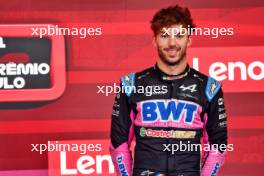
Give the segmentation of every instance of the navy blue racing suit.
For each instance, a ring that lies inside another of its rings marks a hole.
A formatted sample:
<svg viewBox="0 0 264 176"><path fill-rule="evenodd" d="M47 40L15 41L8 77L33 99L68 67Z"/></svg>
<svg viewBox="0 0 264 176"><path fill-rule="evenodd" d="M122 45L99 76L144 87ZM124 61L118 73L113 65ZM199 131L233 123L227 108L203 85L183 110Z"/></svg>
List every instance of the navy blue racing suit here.
<svg viewBox="0 0 264 176"><path fill-rule="evenodd" d="M176 75L168 75L163 72L156 65L141 72L129 74L121 78L121 87L126 89L117 94L115 100L113 108L111 126L111 143L110 150L113 161L118 174L123 176L128 175L157 175L194 176L201 176L217 175L218 170L223 164L226 151L227 150L216 148L221 145L226 148L227 142L227 136L226 115L222 89L220 82L197 71L187 65L183 73ZM211 147L207 151L202 154L199 148L191 149L185 146L198 146L202 143ZM129 148L134 136L136 142L133 161L131 152ZM180 146L185 148L185 150L180 150Z"/></svg>

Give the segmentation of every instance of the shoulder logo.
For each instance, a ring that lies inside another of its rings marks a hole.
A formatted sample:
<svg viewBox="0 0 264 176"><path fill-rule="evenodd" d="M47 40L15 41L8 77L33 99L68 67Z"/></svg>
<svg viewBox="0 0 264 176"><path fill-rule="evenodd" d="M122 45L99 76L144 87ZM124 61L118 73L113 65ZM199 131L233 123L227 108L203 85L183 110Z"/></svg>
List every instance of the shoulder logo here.
<svg viewBox="0 0 264 176"><path fill-rule="evenodd" d="M133 89L135 82L135 73L130 73L132 74L129 74L121 78L122 86L125 87L129 87L129 89L126 89L126 92L127 96L130 96L133 91Z"/></svg>
<svg viewBox="0 0 264 176"><path fill-rule="evenodd" d="M206 89L206 95L208 99L209 103L217 93L221 87L221 83L218 81L210 77L209 77L207 82Z"/></svg>

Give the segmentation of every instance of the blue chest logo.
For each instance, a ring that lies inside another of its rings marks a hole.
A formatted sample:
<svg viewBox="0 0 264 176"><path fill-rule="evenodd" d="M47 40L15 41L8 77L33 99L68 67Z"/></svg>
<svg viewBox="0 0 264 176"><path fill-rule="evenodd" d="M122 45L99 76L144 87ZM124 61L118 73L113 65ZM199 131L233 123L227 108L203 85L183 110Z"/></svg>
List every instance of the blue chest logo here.
<svg viewBox="0 0 264 176"><path fill-rule="evenodd" d="M198 105L185 101L179 101L171 100L166 102L163 100L158 100L154 101L150 101L144 102L142 104L142 118L143 122L148 123L150 123L155 122L159 120L161 122L180 122L181 118L184 118L184 122L187 123L192 123L194 119L195 114L198 108Z"/></svg>

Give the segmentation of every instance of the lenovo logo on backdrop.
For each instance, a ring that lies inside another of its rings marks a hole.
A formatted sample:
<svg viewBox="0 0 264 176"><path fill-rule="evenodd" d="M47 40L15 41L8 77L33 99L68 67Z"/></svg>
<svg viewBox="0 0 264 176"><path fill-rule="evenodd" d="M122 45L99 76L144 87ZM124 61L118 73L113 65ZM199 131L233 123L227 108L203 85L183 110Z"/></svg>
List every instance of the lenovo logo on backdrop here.
<svg viewBox="0 0 264 176"><path fill-rule="evenodd" d="M264 89L263 78L264 80L264 70L263 53L264 47L217 47L213 48L191 48L187 58L193 59L189 61L195 69L207 74L222 82L224 86L224 90L227 92L262 92Z"/></svg>
<svg viewBox="0 0 264 176"><path fill-rule="evenodd" d="M112 162L111 157L109 154L109 140L81 140L79 141L57 141L51 142L54 146L52 151L48 151L49 171L49 176L72 176L93 175L115 175L114 166Z"/></svg>

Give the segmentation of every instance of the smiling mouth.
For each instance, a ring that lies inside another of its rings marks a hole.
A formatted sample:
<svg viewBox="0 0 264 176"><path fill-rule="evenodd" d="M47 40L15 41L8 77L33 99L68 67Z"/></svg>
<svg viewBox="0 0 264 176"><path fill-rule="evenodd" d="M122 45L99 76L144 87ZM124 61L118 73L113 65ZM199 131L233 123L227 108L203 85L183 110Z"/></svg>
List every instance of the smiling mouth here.
<svg viewBox="0 0 264 176"><path fill-rule="evenodd" d="M168 56L174 57L172 56L176 56L179 51L179 49L173 48L168 48L170 49L165 49L165 51L170 55Z"/></svg>

